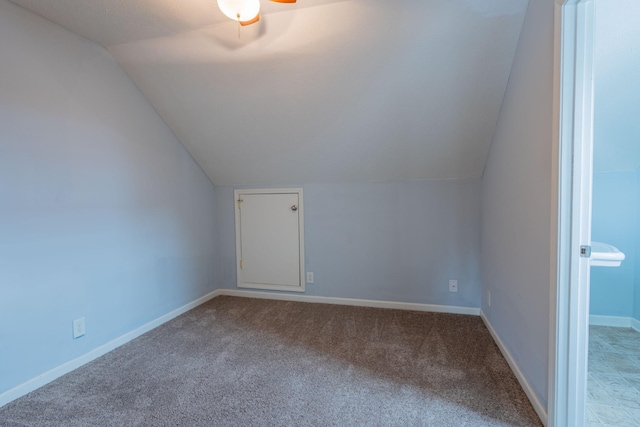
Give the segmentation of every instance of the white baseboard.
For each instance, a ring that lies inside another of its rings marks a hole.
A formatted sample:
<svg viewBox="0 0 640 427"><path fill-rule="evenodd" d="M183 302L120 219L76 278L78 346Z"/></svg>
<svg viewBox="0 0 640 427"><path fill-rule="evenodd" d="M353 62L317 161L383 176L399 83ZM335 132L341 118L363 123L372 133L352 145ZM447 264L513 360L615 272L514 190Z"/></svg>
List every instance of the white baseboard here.
<svg viewBox="0 0 640 427"><path fill-rule="evenodd" d="M295 294L273 293L232 289L218 289L198 299L145 324L134 330L98 347L83 355L37 376L5 392L0 395L0 407L20 397L25 395L99 357L180 315L220 295L305 302L395 309L470 315L481 315L480 308L386 301L358 299L324 297Z"/></svg>
<svg viewBox="0 0 640 427"><path fill-rule="evenodd" d="M500 350L503 356L506 360L514 373L518 381L532 404L534 409L544 425L547 426L548 415L545 406L540 401L536 394L522 373L514 359L482 311L481 310L480 316L490 333Z"/></svg>
<svg viewBox="0 0 640 427"><path fill-rule="evenodd" d="M636 322L640 323L637 320L630 317L615 316L593 315L589 315L589 324L593 326L623 327L628 328L632 327L632 320L636 320Z"/></svg>
<svg viewBox="0 0 640 427"><path fill-rule="evenodd" d="M640 332L640 320L633 318L631 320L631 328L632 328L637 331Z"/></svg>
<svg viewBox="0 0 640 427"><path fill-rule="evenodd" d="M471 315L480 316L480 309L472 307L450 306L429 304L413 303L345 298L325 297L296 294L272 293L256 291L250 291L234 289L219 289L219 295L266 299L329 304L358 306L419 311Z"/></svg>
<svg viewBox="0 0 640 427"><path fill-rule="evenodd" d="M180 315L220 295L220 290L215 290L195 300L139 327L138 328L102 345L79 357L56 367L29 380L1 394L0 395L0 407L43 386L44 385L101 356Z"/></svg>

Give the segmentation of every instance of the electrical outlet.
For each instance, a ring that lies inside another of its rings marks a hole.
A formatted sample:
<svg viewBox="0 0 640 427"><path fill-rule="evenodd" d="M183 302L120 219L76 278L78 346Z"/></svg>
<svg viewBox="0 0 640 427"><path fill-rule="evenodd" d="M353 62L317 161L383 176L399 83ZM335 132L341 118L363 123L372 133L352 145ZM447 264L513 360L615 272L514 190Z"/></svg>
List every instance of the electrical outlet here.
<svg viewBox="0 0 640 427"><path fill-rule="evenodd" d="M306 282L310 284L313 284L314 282L314 273L312 272L307 272L306 275Z"/></svg>
<svg viewBox="0 0 640 427"><path fill-rule="evenodd" d="M489 290L487 290L487 303L488 307L491 307L491 291Z"/></svg>
<svg viewBox="0 0 640 427"><path fill-rule="evenodd" d="M449 281L449 292L458 292L458 281L454 279L450 280Z"/></svg>
<svg viewBox="0 0 640 427"><path fill-rule="evenodd" d="M73 321L73 338L75 339L81 337L85 335L85 318L83 317Z"/></svg>

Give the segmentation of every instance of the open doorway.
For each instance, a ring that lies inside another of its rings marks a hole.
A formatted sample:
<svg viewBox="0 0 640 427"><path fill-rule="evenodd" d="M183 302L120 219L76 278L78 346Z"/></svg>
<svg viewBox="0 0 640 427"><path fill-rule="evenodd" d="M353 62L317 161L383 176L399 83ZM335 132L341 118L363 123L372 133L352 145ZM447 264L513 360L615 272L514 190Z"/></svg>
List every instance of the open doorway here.
<svg viewBox="0 0 640 427"><path fill-rule="evenodd" d="M587 401L587 425L640 426L640 320L640 277L635 277L640 265L636 263L640 237L640 170L640 29L637 24L640 10L637 0L595 0L594 87L592 205L591 223L592 249L590 283ZM595 252L601 246L606 252Z"/></svg>
<svg viewBox="0 0 640 427"><path fill-rule="evenodd" d="M631 336L640 316L640 289L635 293L635 283L640 283L640 267L635 269L636 247L640 241L640 151L640 82L640 34L633 19L640 13L640 7L632 0L570 0L557 2L556 76L558 155L558 240L556 290L552 295L552 306L556 306L550 364L555 367L551 374L549 426L615 425L640 425L640 351L640 341ZM589 264L592 230L596 239L621 246L628 260L624 270L592 270ZM625 306L607 310L616 299L624 301ZM590 339L592 363L588 363L587 353ZM623 166L615 165L615 157L622 158ZM634 344L639 348L637 358L633 353ZM592 272L594 288L590 289ZM589 331L590 317L594 327ZM628 295L619 295L626 288ZM598 42L606 47L598 49ZM620 217L611 217L612 211ZM632 382L638 374L638 383Z"/></svg>

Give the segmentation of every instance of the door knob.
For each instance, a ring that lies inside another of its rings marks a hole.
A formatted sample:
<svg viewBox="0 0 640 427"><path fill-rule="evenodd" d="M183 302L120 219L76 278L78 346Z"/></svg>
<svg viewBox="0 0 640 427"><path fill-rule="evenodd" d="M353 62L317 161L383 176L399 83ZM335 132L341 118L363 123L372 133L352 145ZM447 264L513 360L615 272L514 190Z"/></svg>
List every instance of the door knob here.
<svg viewBox="0 0 640 427"><path fill-rule="evenodd" d="M298 208L296 205L292 205L291 208L291 210L295 212L296 210L297 212Z"/></svg>

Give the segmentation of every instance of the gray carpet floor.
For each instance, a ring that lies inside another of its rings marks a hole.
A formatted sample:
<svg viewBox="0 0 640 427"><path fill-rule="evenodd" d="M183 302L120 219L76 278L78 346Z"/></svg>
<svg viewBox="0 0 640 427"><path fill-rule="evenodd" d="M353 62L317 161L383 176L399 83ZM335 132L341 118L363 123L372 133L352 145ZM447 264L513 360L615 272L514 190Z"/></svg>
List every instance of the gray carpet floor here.
<svg viewBox="0 0 640 427"><path fill-rule="evenodd" d="M469 316L228 297L218 297L0 409L0 425L5 426L337 426L542 426L520 386L479 317Z"/></svg>

